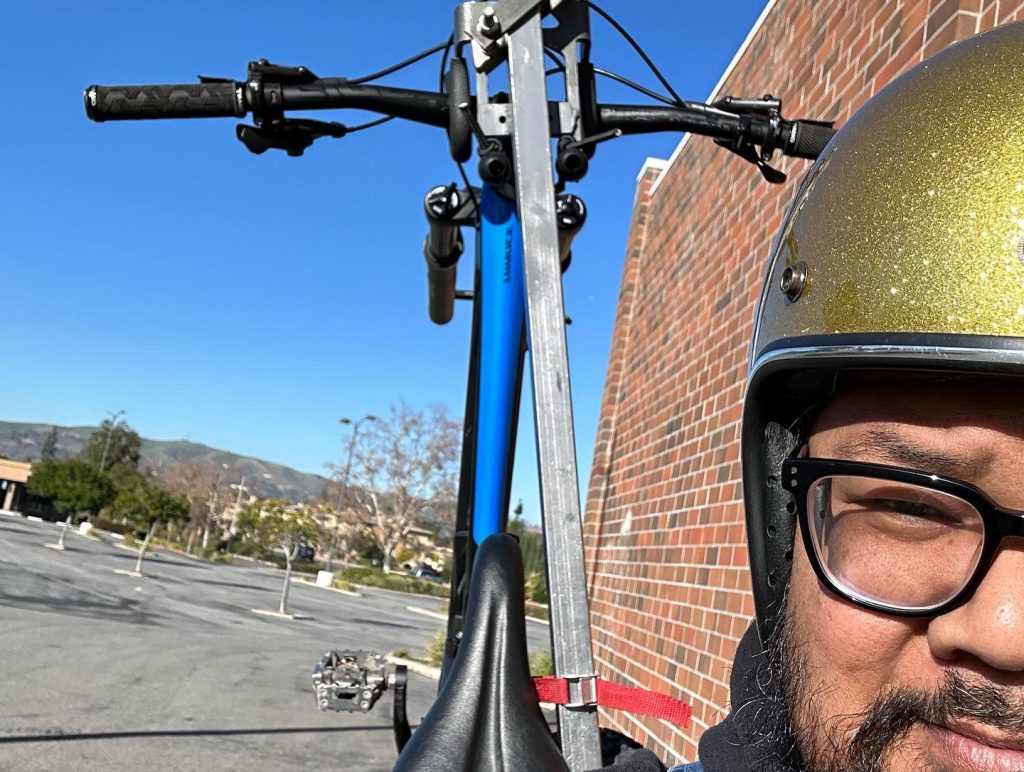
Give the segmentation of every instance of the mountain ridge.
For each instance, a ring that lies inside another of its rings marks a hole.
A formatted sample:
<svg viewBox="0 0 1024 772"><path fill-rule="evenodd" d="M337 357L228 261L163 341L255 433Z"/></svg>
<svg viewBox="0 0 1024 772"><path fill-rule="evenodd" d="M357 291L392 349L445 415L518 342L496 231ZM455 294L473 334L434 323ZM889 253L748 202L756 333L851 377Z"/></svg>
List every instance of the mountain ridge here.
<svg viewBox="0 0 1024 772"><path fill-rule="evenodd" d="M157 439L141 438L140 466L160 471L177 464L195 461L226 465L226 479L246 477L246 488L259 497L279 498L294 502L304 502L320 499L329 480L326 476L299 471L285 465L212 447L204 444L182 439ZM76 457L85 447L91 434L99 429L95 426L66 426L45 423L0 421L0 456L19 461L31 461L40 459L43 443L53 427L57 429L56 458Z"/></svg>

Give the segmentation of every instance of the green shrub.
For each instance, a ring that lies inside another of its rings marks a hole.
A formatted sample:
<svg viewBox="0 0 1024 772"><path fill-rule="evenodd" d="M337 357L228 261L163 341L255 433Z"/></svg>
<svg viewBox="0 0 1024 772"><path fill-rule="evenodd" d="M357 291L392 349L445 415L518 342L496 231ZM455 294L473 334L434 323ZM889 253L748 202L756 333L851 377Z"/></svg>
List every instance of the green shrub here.
<svg viewBox="0 0 1024 772"><path fill-rule="evenodd" d="M224 563L230 564L233 560L233 556L225 552L214 551L210 556L210 558L213 562Z"/></svg>
<svg viewBox="0 0 1024 772"><path fill-rule="evenodd" d="M311 561L297 560L292 561L292 571L295 573L309 573L316 574L320 569L319 564ZM273 563L282 569L286 568L287 562L284 556L278 552L276 552L261 558Z"/></svg>
<svg viewBox="0 0 1024 772"><path fill-rule="evenodd" d="M92 525L95 528L113 533L126 534L131 534L135 531L133 525L112 522L108 520L96 517L93 517L89 520Z"/></svg>
<svg viewBox="0 0 1024 772"><path fill-rule="evenodd" d="M554 675L553 661L551 654L548 650L538 650L529 655L529 666L531 675L537 676Z"/></svg>
<svg viewBox="0 0 1024 772"><path fill-rule="evenodd" d="M364 567L348 567L336 573L336 577L353 584L396 591L427 595L442 598L448 598L449 590L445 586L399 574L386 574L379 569Z"/></svg>
<svg viewBox="0 0 1024 772"><path fill-rule="evenodd" d="M443 662L444 656L446 633L445 629L441 627L427 643L424 650L424 661L428 664L434 667L440 667Z"/></svg>
<svg viewBox="0 0 1024 772"><path fill-rule="evenodd" d="M527 603L525 607L525 612L526 616L547 621L549 620L549 610L547 606L534 605Z"/></svg>

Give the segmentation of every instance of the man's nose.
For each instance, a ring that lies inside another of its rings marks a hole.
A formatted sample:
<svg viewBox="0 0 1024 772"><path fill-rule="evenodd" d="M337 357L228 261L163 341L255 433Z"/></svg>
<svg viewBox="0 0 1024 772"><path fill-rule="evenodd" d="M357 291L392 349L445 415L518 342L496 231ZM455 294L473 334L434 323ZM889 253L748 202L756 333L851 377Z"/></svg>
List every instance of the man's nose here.
<svg viewBox="0 0 1024 772"><path fill-rule="evenodd" d="M984 578L969 601L958 608L931 621L928 627L928 642L933 654L940 659L953 660L971 656L998 670L1009 671L1024 671L1024 539L1014 538L1003 540Z"/></svg>

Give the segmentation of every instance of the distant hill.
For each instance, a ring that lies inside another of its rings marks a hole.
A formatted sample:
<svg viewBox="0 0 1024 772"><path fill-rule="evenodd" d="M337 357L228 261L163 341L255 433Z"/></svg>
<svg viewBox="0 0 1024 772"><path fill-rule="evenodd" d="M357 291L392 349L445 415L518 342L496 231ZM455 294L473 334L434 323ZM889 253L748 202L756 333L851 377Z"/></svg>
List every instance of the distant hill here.
<svg viewBox="0 0 1024 772"><path fill-rule="evenodd" d="M218 465L227 464L226 479L237 482L242 475L246 475L246 487L255 495L267 498L280 498L295 502L303 502L320 498L327 480L325 476L303 473L286 466L213 448L197 443L181 440L151 440L142 438L140 466L160 471L186 461L203 461ZM42 446L53 425L49 424L0 422L0 456L15 460L36 460L40 458ZM91 434L96 431L98 427L86 426L65 427L57 426L57 458L66 458L78 455L85 447ZM263 474L271 474L271 479L263 478Z"/></svg>

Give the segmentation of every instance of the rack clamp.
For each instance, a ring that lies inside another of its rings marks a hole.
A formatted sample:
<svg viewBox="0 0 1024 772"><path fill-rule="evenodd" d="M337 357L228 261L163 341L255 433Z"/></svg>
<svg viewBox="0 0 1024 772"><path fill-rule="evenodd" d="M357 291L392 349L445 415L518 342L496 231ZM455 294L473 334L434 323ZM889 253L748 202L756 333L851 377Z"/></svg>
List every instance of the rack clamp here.
<svg viewBox="0 0 1024 772"><path fill-rule="evenodd" d="M505 36L513 32L526 20L539 11L543 15L554 11L562 4L574 0L498 0L494 2L482 2L464 3L460 8L460 24L464 34L477 44L473 46L474 65L479 72L489 72L508 57Z"/></svg>

